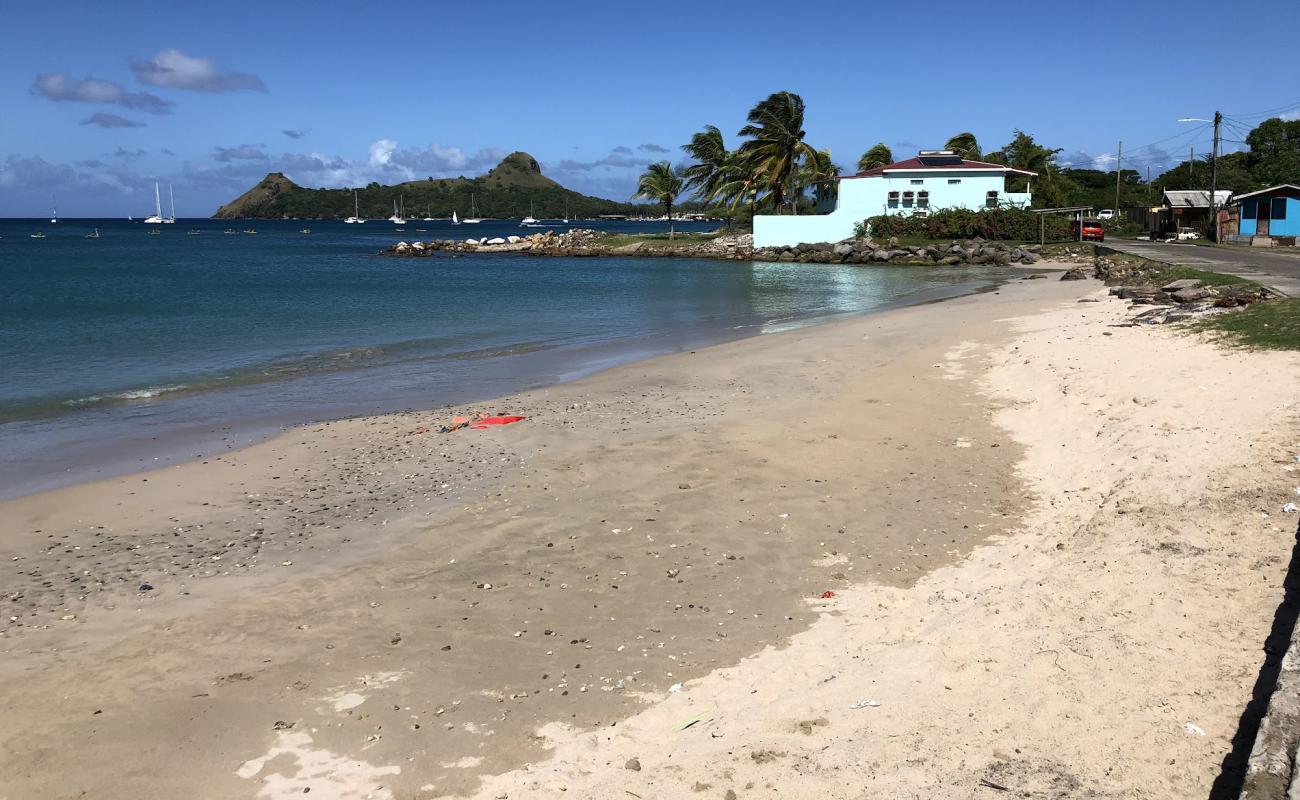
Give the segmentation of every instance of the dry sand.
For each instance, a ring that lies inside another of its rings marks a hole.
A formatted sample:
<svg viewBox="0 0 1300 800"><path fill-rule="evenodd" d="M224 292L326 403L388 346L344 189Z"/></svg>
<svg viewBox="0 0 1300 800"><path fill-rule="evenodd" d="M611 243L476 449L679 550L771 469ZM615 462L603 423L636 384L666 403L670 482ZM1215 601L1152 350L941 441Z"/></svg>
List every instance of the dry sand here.
<svg viewBox="0 0 1300 800"><path fill-rule="evenodd" d="M1004 787L1020 797L1183 797L1208 795L1251 691L1294 539L1295 521L1279 512L1295 492L1300 361L1294 355L1229 352L1174 331L1128 328L1121 302L1079 303L1097 284L1023 280L992 293L663 357L480 407L531 418L500 430L432 433L450 414L400 414L301 428L260 446L171 469L79 486L0 504L6 620L0 640L0 797L273 798L606 797L1002 797Z"/></svg>

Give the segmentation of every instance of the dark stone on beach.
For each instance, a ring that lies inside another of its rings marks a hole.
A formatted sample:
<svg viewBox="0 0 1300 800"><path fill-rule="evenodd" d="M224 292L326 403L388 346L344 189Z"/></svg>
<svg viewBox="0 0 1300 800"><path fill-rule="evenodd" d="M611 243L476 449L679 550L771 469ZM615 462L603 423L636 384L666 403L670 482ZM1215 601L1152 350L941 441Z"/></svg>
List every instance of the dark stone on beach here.
<svg viewBox="0 0 1300 800"><path fill-rule="evenodd" d="M139 585L138 591L142 593L154 590L154 588L151 584L147 583L143 583Z"/></svg>
<svg viewBox="0 0 1300 800"><path fill-rule="evenodd" d="M1089 277L1088 273L1083 267L1074 267L1065 272L1061 277L1062 282L1063 281L1083 280Z"/></svg>
<svg viewBox="0 0 1300 800"><path fill-rule="evenodd" d="M1161 287L1161 291L1172 293L1185 289L1195 289L1203 287L1202 281L1195 279L1180 279L1172 282Z"/></svg>
<svg viewBox="0 0 1300 800"><path fill-rule="evenodd" d="M1192 287L1181 288L1173 292L1172 296L1174 300L1180 303L1188 303L1198 301L1211 296L1212 292L1204 288Z"/></svg>
<svg viewBox="0 0 1300 800"><path fill-rule="evenodd" d="M625 764L625 769L635 771L641 771L642 767L638 759L634 757L628 760Z"/></svg>
<svg viewBox="0 0 1300 800"><path fill-rule="evenodd" d="M295 724L294 722L288 722L281 720L277 720L273 725L273 730L289 730L293 728Z"/></svg>

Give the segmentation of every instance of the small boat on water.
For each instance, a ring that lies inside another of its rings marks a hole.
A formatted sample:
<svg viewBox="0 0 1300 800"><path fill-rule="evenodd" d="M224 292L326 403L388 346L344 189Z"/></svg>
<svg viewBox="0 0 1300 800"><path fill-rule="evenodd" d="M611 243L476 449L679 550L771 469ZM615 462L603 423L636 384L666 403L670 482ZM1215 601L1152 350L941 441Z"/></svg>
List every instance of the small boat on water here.
<svg viewBox="0 0 1300 800"><path fill-rule="evenodd" d="M156 235L161 235L161 231L158 229L152 229L149 231L149 235L158 236Z"/></svg>
<svg viewBox="0 0 1300 800"><path fill-rule="evenodd" d="M57 204L53 195L52 196L52 204L53 210L51 219L49 220L51 224L58 224Z"/></svg>
<svg viewBox="0 0 1300 800"><path fill-rule="evenodd" d="M299 230L299 234L307 235L311 233L311 229L309 228L304 228Z"/></svg>
<svg viewBox="0 0 1300 800"><path fill-rule="evenodd" d="M83 238L92 239L97 239L101 238L98 228L95 228L92 233L85 234Z"/></svg>
<svg viewBox="0 0 1300 800"><path fill-rule="evenodd" d="M47 236L42 232L36 232L31 234L30 233L30 238L37 239L43 239Z"/></svg>
<svg viewBox="0 0 1300 800"><path fill-rule="evenodd" d="M187 235L194 236L201 235L201 231L198 229L191 229L187 231Z"/></svg>
<svg viewBox="0 0 1300 800"><path fill-rule="evenodd" d="M397 225L403 225L406 221L399 211L398 201L394 201L394 214L387 220ZM404 203L404 197L403 199L403 205Z"/></svg>
<svg viewBox="0 0 1300 800"><path fill-rule="evenodd" d="M234 229L227 229L222 232L226 235L237 235L239 232Z"/></svg>
<svg viewBox="0 0 1300 800"><path fill-rule="evenodd" d="M462 223L467 224L479 224L482 220L478 215L474 193L471 193L471 215L459 221ZM455 221L454 216L452 221Z"/></svg>
<svg viewBox="0 0 1300 800"><path fill-rule="evenodd" d="M256 229L245 229L244 228L243 233L247 235L252 235L257 233Z"/></svg>
<svg viewBox="0 0 1300 800"><path fill-rule="evenodd" d="M359 204L357 192L358 191L354 190L354 215L346 218L344 222L348 224L362 224L366 222L366 220L359 217Z"/></svg>
<svg viewBox="0 0 1300 800"><path fill-rule="evenodd" d="M533 216L534 212L533 203L534 202L530 201L530 214L521 220L521 226L528 226L537 224L538 220Z"/></svg>
<svg viewBox="0 0 1300 800"><path fill-rule="evenodd" d="M459 225L460 221L458 217L457 212L453 210L450 220L453 225Z"/></svg>
<svg viewBox="0 0 1300 800"><path fill-rule="evenodd" d="M144 219L145 224L161 224L167 221L161 214L160 193L158 182L155 182L155 214Z"/></svg>

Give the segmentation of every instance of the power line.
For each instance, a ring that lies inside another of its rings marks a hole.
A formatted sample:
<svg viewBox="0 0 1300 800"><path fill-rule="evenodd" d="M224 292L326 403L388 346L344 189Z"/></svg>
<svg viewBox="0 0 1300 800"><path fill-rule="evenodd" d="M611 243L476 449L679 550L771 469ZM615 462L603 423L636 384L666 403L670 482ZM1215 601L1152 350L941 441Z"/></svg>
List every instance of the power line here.
<svg viewBox="0 0 1300 800"><path fill-rule="evenodd" d="M1243 113L1225 114L1224 118L1249 119L1263 117L1283 113L1294 108L1300 108L1300 100L1283 105L1257 112Z"/></svg>

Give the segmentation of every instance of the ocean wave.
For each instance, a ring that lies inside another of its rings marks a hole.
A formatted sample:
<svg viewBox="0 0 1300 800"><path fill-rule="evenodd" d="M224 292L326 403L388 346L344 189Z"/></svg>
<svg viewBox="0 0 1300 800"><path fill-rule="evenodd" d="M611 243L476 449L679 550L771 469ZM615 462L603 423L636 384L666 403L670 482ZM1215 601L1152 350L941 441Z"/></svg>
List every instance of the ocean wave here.
<svg viewBox="0 0 1300 800"><path fill-rule="evenodd" d="M419 339L380 345L351 347L321 352L290 355L217 373L187 377L185 381L106 391L72 397L53 397L31 398L0 404L0 423L53 417L98 409L161 402L179 395L279 382L307 379L313 376L378 368L391 368L414 364L482 360L524 355L560 346L560 341L538 340L466 349L450 349L445 339Z"/></svg>
<svg viewBox="0 0 1300 800"><path fill-rule="evenodd" d="M192 387L185 384L176 384L139 389L135 389L101 395L93 395L63 401L63 405L70 407L82 407L108 403L140 401L153 399L168 394L186 391Z"/></svg>

